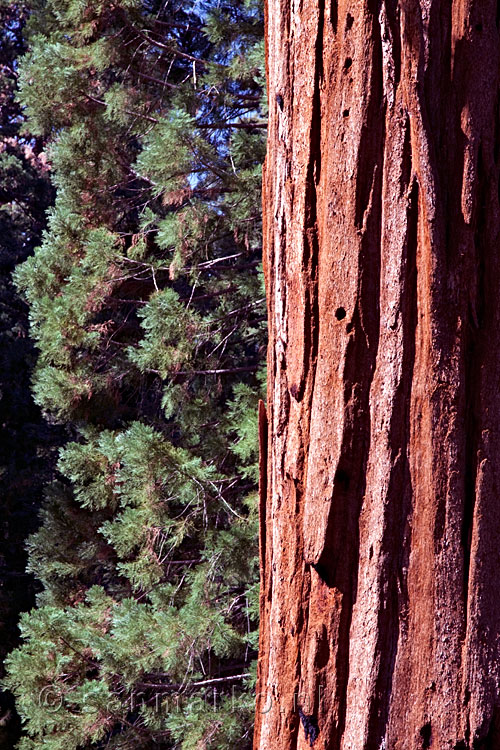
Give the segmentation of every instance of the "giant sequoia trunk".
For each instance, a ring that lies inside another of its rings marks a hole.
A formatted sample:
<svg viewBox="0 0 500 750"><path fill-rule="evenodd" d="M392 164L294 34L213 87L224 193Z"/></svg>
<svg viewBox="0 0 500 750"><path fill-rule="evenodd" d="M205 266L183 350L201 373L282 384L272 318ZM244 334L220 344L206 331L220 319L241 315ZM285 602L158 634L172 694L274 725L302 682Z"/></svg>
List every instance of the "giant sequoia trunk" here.
<svg viewBox="0 0 500 750"><path fill-rule="evenodd" d="M499 79L499 9L493 0L349 0L268 0L267 41L270 116L268 153L264 176L265 266L270 321L267 472L262 472L261 550L262 554L261 641L255 744L256 750L385 750L500 748L500 250L498 93Z"/></svg>

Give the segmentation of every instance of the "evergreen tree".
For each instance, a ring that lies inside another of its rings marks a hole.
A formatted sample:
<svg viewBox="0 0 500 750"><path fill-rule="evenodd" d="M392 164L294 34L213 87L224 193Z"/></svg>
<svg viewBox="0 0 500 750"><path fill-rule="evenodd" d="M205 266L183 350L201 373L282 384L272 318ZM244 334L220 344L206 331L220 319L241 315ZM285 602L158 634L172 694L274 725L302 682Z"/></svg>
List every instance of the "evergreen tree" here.
<svg viewBox="0 0 500 750"><path fill-rule="evenodd" d="M23 645L9 656L7 685L15 692L27 733L18 746L23 750L96 747L131 748L248 748L253 706L248 694L256 645L257 594L256 527L257 438L256 403L262 390L265 318L260 260L260 167L264 152L262 18L260 3L92 2L41 0L33 4L29 25L30 50L20 69L21 99L34 135L51 140L47 155L57 195L41 245L15 276L29 304L32 334L40 351L33 380L34 397L48 417L78 429L77 438L60 450L58 480L47 489L42 526L29 540L29 568L43 584L37 609L22 618Z"/></svg>
<svg viewBox="0 0 500 750"><path fill-rule="evenodd" d="M45 423L30 394L30 375L35 359L33 345L28 336L28 309L13 285L11 276L16 264L26 259L40 239L45 222L45 211L54 198L48 175L48 167L41 153L43 140L24 132L25 120L15 96L18 76L17 61L24 51L24 36L25 9L18 4L10 5L0 2L0 423L1 427L0 452L0 530L1 540L0 571L0 662L2 666L6 654L18 641L18 613L33 606L35 593L34 579L26 571L25 538L37 528L37 516L43 484L50 479L56 456L55 447L62 437L60 430ZM13 748L18 725L11 695L3 691L0 697L0 747Z"/></svg>

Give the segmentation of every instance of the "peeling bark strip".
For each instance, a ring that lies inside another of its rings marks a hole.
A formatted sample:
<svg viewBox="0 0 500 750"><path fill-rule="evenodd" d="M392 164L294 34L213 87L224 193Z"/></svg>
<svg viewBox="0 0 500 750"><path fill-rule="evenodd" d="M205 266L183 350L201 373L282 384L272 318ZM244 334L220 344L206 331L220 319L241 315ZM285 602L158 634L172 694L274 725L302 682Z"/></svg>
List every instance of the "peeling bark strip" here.
<svg viewBox="0 0 500 750"><path fill-rule="evenodd" d="M391 750L500 749L500 253L499 7L490 0L348 0L267 0L267 54L269 95L269 143L264 175L265 263L269 316L267 494L263 515L261 631L255 750Z"/></svg>

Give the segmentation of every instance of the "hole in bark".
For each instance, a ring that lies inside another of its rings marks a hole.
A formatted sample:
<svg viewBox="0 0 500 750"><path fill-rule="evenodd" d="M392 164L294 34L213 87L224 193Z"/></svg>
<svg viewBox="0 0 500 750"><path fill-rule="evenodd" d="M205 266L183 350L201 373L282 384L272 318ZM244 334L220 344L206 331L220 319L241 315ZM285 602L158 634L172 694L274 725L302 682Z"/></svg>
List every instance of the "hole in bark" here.
<svg viewBox="0 0 500 750"><path fill-rule="evenodd" d="M354 17L349 13L347 13L346 20L346 31L349 31L352 27L354 21Z"/></svg>
<svg viewBox="0 0 500 750"><path fill-rule="evenodd" d="M350 112L350 110L349 109L345 109L343 112L343 117L345 118L349 116Z"/></svg>
<svg viewBox="0 0 500 750"><path fill-rule="evenodd" d="M353 326L354 327L352 322L351 322L346 325L346 332L349 333L353 330Z"/></svg>
<svg viewBox="0 0 500 750"><path fill-rule="evenodd" d="M351 67L352 63L352 58L348 57L345 59L344 66L344 71L346 71Z"/></svg>
<svg viewBox="0 0 500 750"><path fill-rule="evenodd" d="M335 312L335 316L338 321L343 320L346 316L346 311L343 307L339 307Z"/></svg>
<svg viewBox="0 0 500 750"><path fill-rule="evenodd" d="M371 560L373 556L373 546L370 546L369 553L369 560Z"/></svg>
<svg viewBox="0 0 500 750"><path fill-rule="evenodd" d="M420 730L420 735L422 739L422 749L425 750L430 747L431 733L432 733L431 724L430 722L425 723Z"/></svg>

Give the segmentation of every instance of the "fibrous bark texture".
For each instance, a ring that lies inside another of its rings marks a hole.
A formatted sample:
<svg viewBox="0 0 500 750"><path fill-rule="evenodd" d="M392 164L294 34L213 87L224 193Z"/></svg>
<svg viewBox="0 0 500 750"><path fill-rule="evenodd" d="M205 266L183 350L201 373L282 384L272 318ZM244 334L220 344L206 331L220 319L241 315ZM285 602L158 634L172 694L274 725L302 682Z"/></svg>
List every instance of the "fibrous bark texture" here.
<svg viewBox="0 0 500 750"><path fill-rule="evenodd" d="M500 748L500 411L499 8L490 0L268 0L267 43L270 115L268 152L264 177L265 265L270 325L267 472L262 472L261 561L261 636L255 750L388 750Z"/></svg>

